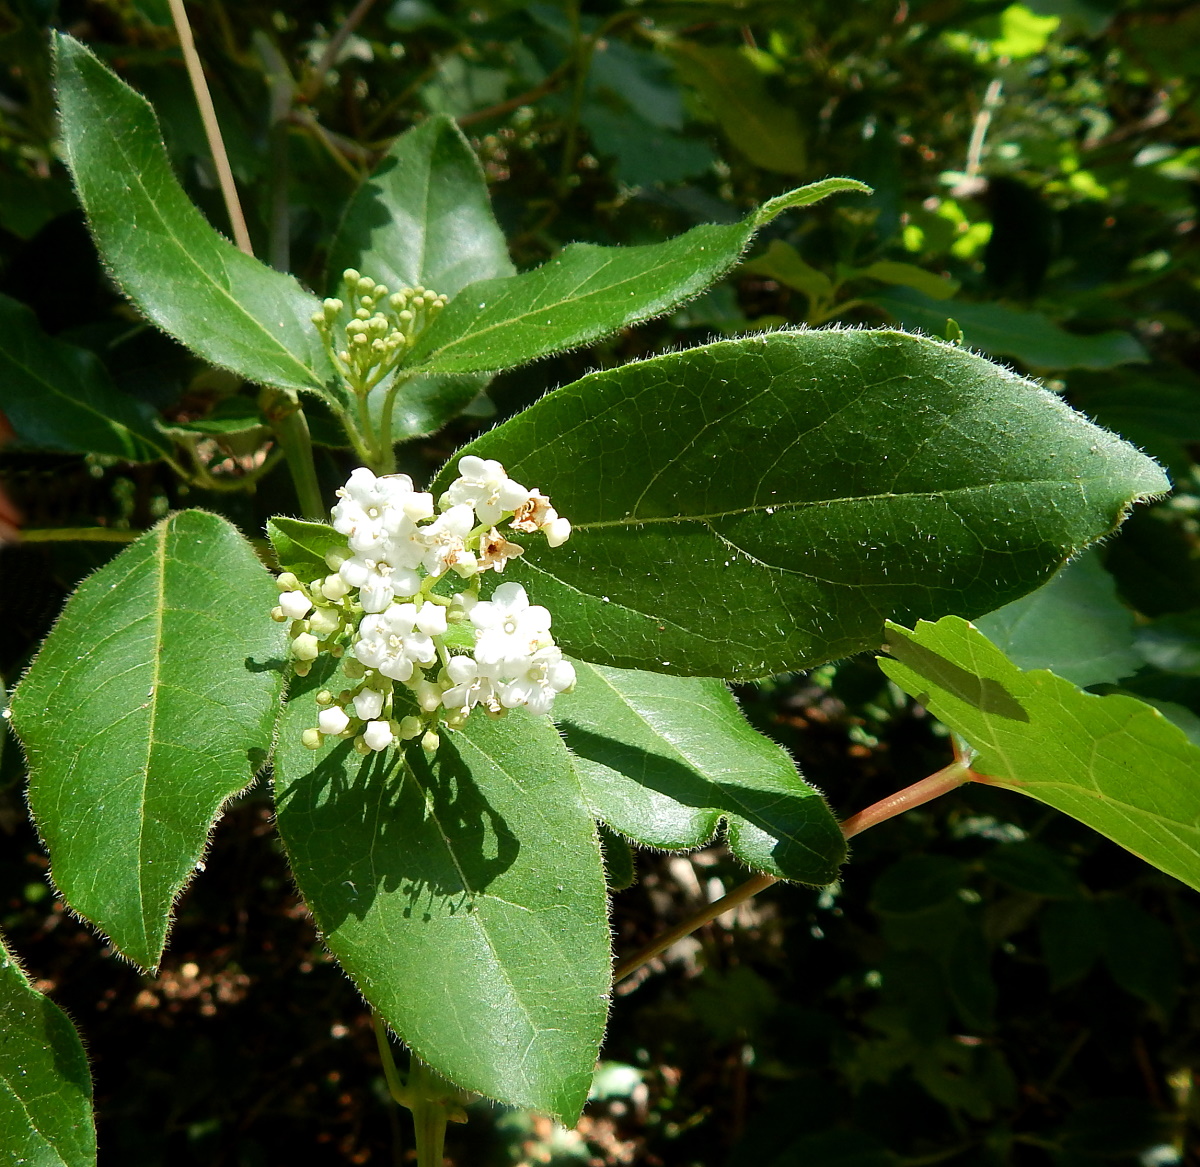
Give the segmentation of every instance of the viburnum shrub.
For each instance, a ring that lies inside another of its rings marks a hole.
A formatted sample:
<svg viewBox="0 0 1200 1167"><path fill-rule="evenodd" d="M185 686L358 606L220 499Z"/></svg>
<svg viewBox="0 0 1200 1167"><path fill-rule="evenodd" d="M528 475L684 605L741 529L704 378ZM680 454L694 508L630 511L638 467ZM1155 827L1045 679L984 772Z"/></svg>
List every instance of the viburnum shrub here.
<svg viewBox="0 0 1200 1167"><path fill-rule="evenodd" d="M701 226L666 242L626 248L573 244L536 271L515 272L474 155L451 119L433 116L401 137L350 203L330 248L326 300L228 244L189 202L172 174L151 108L78 42L60 35L56 61L64 152L105 264L141 313L208 361L255 385L291 472L303 516L272 519L268 546L201 509L170 514L80 585L12 699L11 717L29 758L29 803L64 901L144 970L159 966L176 901L196 872L220 809L256 778L272 782L279 831L296 881L326 944L374 1011L391 1094L417 1113L420 1164L441 1163L441 1132L469 1091L573 1121L587 1097L613 983L600 822L613 842L682 850L708 843L722 822L727 848L756 875L712 914L777 879L824 886L836 878L850 835L966 781L988 781L1065 810L1196 887L1197 748L1153 707L1125 695L1096 696L1046 671L1021 671L968 621L1019 600L1169 483L1158 465L1039 386L952 343L884 328L764 331L590 373L471 441L423 489L395 468L396 443L433 432L474 400L492 373L587 343L685 303L727 272L772 218L863 184L834 177L777 197L735 224ZM841 823L780 748L744 721L727 686L880 648L885 672L959 735L944 770ZM42 1018L34 1038L16 1020L1 1070L22 1107L18 1136L74 1165L93 1154L84 1059L74 1033L6 959L1 978L15 1018ZM171 443L80 360L55 366L128 456L175 457ZM335 498L322 496L313 462L304 395L340 424L355 464ZM393 1065L389 1030L412 1052L405 1075ZM650 957L650 950L623 960L618 976Z"/></svg>

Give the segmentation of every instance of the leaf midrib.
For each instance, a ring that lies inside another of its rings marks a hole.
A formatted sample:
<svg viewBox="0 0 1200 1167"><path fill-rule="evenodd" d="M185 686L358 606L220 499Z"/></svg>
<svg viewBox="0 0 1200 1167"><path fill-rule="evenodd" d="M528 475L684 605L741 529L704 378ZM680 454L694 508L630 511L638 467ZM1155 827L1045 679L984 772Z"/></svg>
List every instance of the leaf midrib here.
<svg viewBox="0 0 1200 1167"><path fill-rule="evenodd" d="M893 500L912 500L945 498L956 495L1014 487L1078 487L1084 484L1103 483L1109 480L1102 477L1073 477L1069 479L1010 480L930 491L917 491L900 493L888 492L862 496L846 496L823 499L751 505L719 512L642 517L630 515L620 519L574 522L572 530L578 531L620 527L640 527L649 525L688 522L710 523L717 520L757 513L789 511Z"/></svg>
<svg viewBox="0 0 1200 1167"><path fill-rule="evenodd" d="M557 310L567 305L581 305L594 298L614 294L631 283L638 284L648 280L662 270L678 262L678 256L673 256L648 269L643 269L628 278L577 296L569 294L554 301L539 305L522 314L509 316L495 323L462 333L420 359L412 368L418 372L425 366L436 365L438 360L454 353L456 348L475 342L493 332L517 327L544 312ZM586 278L575 285L575 291L589 280L594 279L609 266L620 261L615 255L587 274ZM687 232L661 244L650 244L646 247L666 246L681 239L691 232ZM465 297L474 285L469 285L458 294ZM524 276L498 277L509 280L520 280ZM533 275L546 269L543 267L525 275ZM654 313L653 301L645 310ZM592 328L605 329L606 325L594 324ZM631 323L643 317L630 317ZM512 295L511 290L500 295ZM582 334L589 333L586 327Z"/></svg>

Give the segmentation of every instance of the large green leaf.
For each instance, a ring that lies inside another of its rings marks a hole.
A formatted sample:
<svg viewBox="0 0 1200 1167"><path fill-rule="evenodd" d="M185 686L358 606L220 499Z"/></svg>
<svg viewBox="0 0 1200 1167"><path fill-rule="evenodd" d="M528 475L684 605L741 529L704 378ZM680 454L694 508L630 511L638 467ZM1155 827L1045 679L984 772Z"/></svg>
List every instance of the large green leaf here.
<svg viewBox="0 0 1200 1167"><path fill-rule="evenodd" d="M1135 648L1135 620L1133 612L1118 600L1114 579L1103 569L1094 550L1088 552L1059 571L1052 579L1037 590L975 621L977 627L1020 668L1046 668L1080 686L1115 682L1138 671L1144 662Z"/></svg>
<svg viewBox="0 0 1200 1167"><path fill-rule="evenodd" d="M978 751L971 767L995 784L1019 792L1066 812L1194 888L1200 888L1200 750L1155 708L1125 695L1096 696L1045 670L1022 671L971 624L950 615L934 623L920 622L913 631L892 623L888 627L888 648L895 658L879 660L887 675Z"/></svg>
<svg viewBox="0 0 1200 1167"><path fill-rule="evenodd" d="M555 613L555 634L570 654L596 663L692 675L749 678L815 664L879 645L884 619L987 612L1033 588L1075 551L1115 527L1131 501L1168 489L1156 464L1036 386L954 346L890 331L831 330L778 333L709 345L591 375L554 393L464 448L468 452L501 460L516 480L546 492L576 527L570 542L554 551L534 537L508 570ZM455 472L453 459L435 485L442 490Z"/></svg>
<svg viewBox="0 0 1200 1167"><path fill-rule="evenodd" d="M88 1167L96 1162L96 1143L91 1104L92 1091L87 1059L78 1034L63 1012L32 986L0 938L0 1149L4 1162L39 1167Z"/></svg>
<svg viewBox="0 0 1200 1167"><path fill-rule="evenodd" d="M830 178L773 199L740 222L726 225L702 225L663 243L631 247L608 247L579 243L568 245L559 256L533 271L507 279L487 280L466 286L422 336L411 353L410 364L429 372L496 371L591 342L620 328L662 314L693 297L730 270L759 228L789 208L809 205L832 194L848 191L869 193L867 186L850 179Z"/></svg>
<svg viewBox="0 0 1200 1167"><path fill-rule="evenodd" d="M346 684L323 663L294 688L282 721L276 763L278 822L297 882L331 950L368 1000L421 1059L462 1087L511 1104L545 1110L573 1122L586 1098L604 1023L609 964L604 878L593 818L583 800L569 754L549 720L514 712L495 722L476 712L461 733L443 730L441 748L431 761L419 746L361 757L346 740L313 754L300 744L300 734L316 720L315 690Z"/></svg>
<svg viewBox="0 0 1200 1167"><path fill-rule="evenodd" d="M503 234L492 213L484 176L476 155L452 118L438 114L400 136L351 200L330 251L327 279L331 295L345 268L356 268L393 289L421 284L452 297L471 282L516 274Z"/></svg>
<svg viewBox="0 0 1200 1167"><path fill-rule="evenodd" d="M172 172L154 112L148 103L97 60L87 48L66 34L56 35L56 71L65 155L102 258L124 291L148 318L207 360L251 380L288 389L320 390L332 372L310 317L319 303L291 277L277 272L239 251L213 229L189 200Z"/></svg>
<svg viewBox="0 0 1200 1167"><path fill-rule="evenodd" d="M35 448L107 455L134 460L151 460L170 450L169 443L154 430L146 408L117 389L101 362L88 350L54 339L43 332L32 312L20 302L0 294L0 411L7 415L20 441Z"/></svg>
<svg viewBox="0 0 1200 1167"><path fill-rule="evenodd" d="M721 680L663 675L577 663L577 690L558 697L553 714L575 759L585 796L594 813L614 829L644 845L672 849L697 847L709 841L722 817L727 820L729 846L735 855L754 869L815 885L831 883L846 852L839 826L818 792L802 779L788 753L747 724Z"/></svg>
<svg viewBox="0 0 1200 1167"><path fill-rule="evenodd" d="M976 303L935 299L914 288L898 288L884 292L873 292L868 299L883 308L906 327L919 328L939 337L945 334L948 316L961 327L965 344L996 356L1010 356L1036 369L1104 369L1148 359L1145 350L1130 333L1112 330L1088 335L1069 332L1042 313L991 303Z"/></svg>
<svg viewBox="0 0 1200 1167"><path fill-rule="evenodd" d="M50 855L55 882L71 907L106 932L126 957L147 968L157 965L164 944L172 905L203 853L210 828L223 803L245 786L267 759L281 689L285 631L268 618L277 593L267 572L239 533L220 517L191 509L166 519L85 581L71 599L13 698L12 721L28 752L31 808Z"/></svg>

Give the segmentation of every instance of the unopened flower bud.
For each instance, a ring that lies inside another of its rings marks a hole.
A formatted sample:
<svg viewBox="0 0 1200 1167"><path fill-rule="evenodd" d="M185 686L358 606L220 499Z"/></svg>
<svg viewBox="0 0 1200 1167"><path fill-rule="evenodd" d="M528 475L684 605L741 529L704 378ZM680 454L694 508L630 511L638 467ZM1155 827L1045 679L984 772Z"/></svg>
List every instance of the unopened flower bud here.
<svg viewBox="0 0 1200 1167"><path fill-rule="evenodd" d="M317 694L315 699L317 704L321 706L327 706L333 703L334 698L332 693L327 689L321 691Z"/></svg>
<svg viewBox="0 0 1200 1167"><path fill-rule="evenodd" d="M340 618L336 611L330 608L318 608L309 619L310 630L318 635L328 635L336 631L340 625Z"/></svg>
<svg viewBox="0 0 1200 1167"><path fill-rule="evenodd" d="M287 622L289 618L287 616L283 611L281 607L277 606L271 610L270 616L272 620L279 623Z"/></svg>
<svg viewBox="0 0 1200 1167"><path fill-rule="evenodd" d="M327 321L331 322L340 314L343 309L344 305L340 299L334 298L327 298L322 302L323 313Z"/></svg>
<svg viewBox="0 0 1200 1167"><path fill-rule="evenodd" d="M355 289L360 298L371 296L375 286L375 281L366 277L360 277L357 282Z"/></svg>
<svg viewBox="0 0 1200 1167"><path fill-rule="evenodd" d="M415 695L421 709L426 712L433 712L441 705L443 690L437 685L427 680L420 680L415 687Z"/></svg>
<svg viewBox="0 0 1200 1167"><path fill-rule="evenodd" d="M334 601L338 601L344 598L351 590L350 585L345 582L339 574L333 574L326 577L321 583L319 589L322 595L327 599Z"/></svg>
<svg viewBox="0 0 1200 1167"><path fill-rule="evenodd" d="M362 737L369 748L375 751L380 751L389 747L394 742L394 735L389 723L381 720L376 720L368 723L363 733Z"/></svg>
<svg viewBox="0 0 1200 1167"><path fill-rule="evenodd" d="M280 608L289 619L302 621L313 608L312 602L303 591L294 590L282 593L280 597Z"/></svg>
<svg viewBox="0 0 1200 1167"><path fill-rule="evenodd" d="M384 700L384 694L374 689L364 688L352 699L357 717L364 721L371 721L379 718L382 711Z"/></svg>
<svg viewBox="0 0 1200 1167"><path fill-rule="evenodd" d="M319 749L323 744L323 736L319 729L314 728L310 728L303 731L301 738L302 743L307 749L314 750Z"/></svg>
<svg viewBox="0 0 1200 1167"><path fill-rule="evenodd" d="M309 633L302 633L293 640L291 647L291 654L295 660L302 662L314 660L318 656L320 649L319 643L315 637Z"/></svg>
<svg viewBox="0 0 1200 1167"><path fill-rule="evenodd" d="M336 572L347 559L351 557L348 548L337 548L326 552L324 558L331 571Z"/></svg>
<svg viewBox="0 0 1200 1167"><path fill-rule="evenodd" d="M296 660L293 665L293 671L295 675L302 678L307 676L311 670L312 661L307 660Z"/></svg>
<svg viewBox="0 0 1200 1167"><path fill-rule="evenodd" d="M429 753L433 753L437 751L440 746L440 737L431 730L425 733L421 740L421 745L424 750Z"/></svg>
<svg viewBox="0 0 1200 1167"><path fill-rule="evenodd" d="M369 755L372 751L371 747L365 742L363 735L359 735L354 740L354 747L357 753L361 755Z"/></svg>
<svg viewBox="0 0 1200 1167"><path fill-rule="evenodd" d="M400 721L399 728L399 737L403 740L410 740L420 735L423 730L423 722L415 716L410 715L405 717Z"/></svg>
<svg viewBox="0 0 1200 1167"><path fill-rule="evenodd" d="M335 736L340 734L350 725L350 719L343 708L339 705L332 705L327 708L323 709L318 716L318 726L322 733Z"/></svg>
<svg viewBox="0 0 1200 1167"><path fill-rule="evenodd" d="M569 538L572 528L568 519L561 517L557 517L546 524L542 529L545 534L548 545L552 548L560 547Z"/></svg>
<svg viewBox="0 0 1200 1167"><path fill-rule="evenodd" d="M346 659L342 668L346 677L351 680L358 680L365 676L367 669L359 660L352 656Z"/></svg>
<svg viewBox="0 0 1200 1167"><path fill-rule="evenodd" d="M357 286L361 278L360 274L356 269L348 268L343 271L343 279L347 285L352 287Z"/></svg>
<svg viewBox="0 0 1200 1167"><path fill-rule="evenodd" d="M294 573L285 571L278 576L275 581L277 588L281 592L293 591L300 587L300 582L298 578Z"/></svg>

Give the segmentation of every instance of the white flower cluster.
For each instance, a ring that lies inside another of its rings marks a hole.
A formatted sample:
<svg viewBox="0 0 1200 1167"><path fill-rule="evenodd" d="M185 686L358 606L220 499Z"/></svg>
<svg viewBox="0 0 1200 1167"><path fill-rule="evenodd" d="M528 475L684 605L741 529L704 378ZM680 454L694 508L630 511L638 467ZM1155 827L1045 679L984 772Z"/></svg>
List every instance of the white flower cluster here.
<svg viewBox="0 0 1200 1167"><path fill-rule="evenodd" d="M296 673L306 675L321 652L344 657L343 673L357 685L340 693L320 692L318 725L303 732L304 744L318 749L327 737L352 738L359 752L370 753L419 736L427 749L437 749L439 722L458 728L477 704L494 716L521 705L540 715L549 711L556 695L573 687L576 674L550 636L551 615L543 606L531 605L523 587L510 581L497 586L489 600L480 599L480 577L489 570L502 573L508 560L524 552L498 528L543 534L551 547L560 546L571 534L570 522L557 514L547 497L512 480L499 462L468 455L459 461L459 475L434 506L433 495L415 491L407 474L377 477L365 467L353 472L332 512L332 525L348 544L325 555L331 574L304 584L290 571L277 577L281 594L272 618L291 623L291 655ZM396 685L408 688L422 713L396 717ZM438 583L455 577L470 581L466 589L450 595L437 592Z"/></svg>

